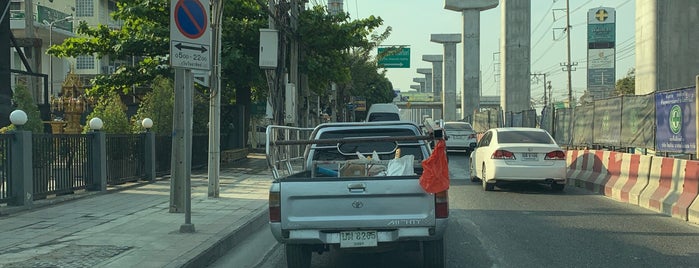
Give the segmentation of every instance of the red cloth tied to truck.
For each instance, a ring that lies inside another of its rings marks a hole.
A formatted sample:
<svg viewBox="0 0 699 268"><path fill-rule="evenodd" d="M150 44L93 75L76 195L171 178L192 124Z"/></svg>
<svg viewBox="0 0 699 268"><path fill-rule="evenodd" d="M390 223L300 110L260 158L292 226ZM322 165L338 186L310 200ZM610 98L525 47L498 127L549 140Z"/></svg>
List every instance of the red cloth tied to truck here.
<svg viewBox="0 0 699 268"><path fill-rule="evenodd" d="M444 191L448 189L450 183L448 165L448 161L446 153L446 145L444 140L439 140L436 145L430 157L422 162L423 172L419 180L421 186L427 193L436 193Z"/></svg>

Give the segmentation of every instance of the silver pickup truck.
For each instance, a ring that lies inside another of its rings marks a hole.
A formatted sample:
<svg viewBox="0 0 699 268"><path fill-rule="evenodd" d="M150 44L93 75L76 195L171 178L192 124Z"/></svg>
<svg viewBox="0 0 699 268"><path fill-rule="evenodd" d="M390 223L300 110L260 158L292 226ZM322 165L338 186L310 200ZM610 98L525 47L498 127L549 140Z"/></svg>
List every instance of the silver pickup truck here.
<svg viewBox="0 0 699 268"><path fill-rule="evenodd" d="M429 141L440 135L425 135L415 123L404 121L365 123L334 123L322 124L313 129L305 129L282 126L268 126L267 131L267 159L275 177L269 193L269 226L275 238L286 247L287 267L309 267L313 252L320 253L331 250L377 251L389 249L397 249L421 251L425 267L444 267L445 255L443 238L448 222L449 211L447 191L435 194L426 193L418 183L422 169L421 162L430 156ZM397 158L398 153L402 158L410 154L415 158L412 162L414 174L387 174L386 166ZM374 158L360 160L358 153L364 156Z"/></svg>

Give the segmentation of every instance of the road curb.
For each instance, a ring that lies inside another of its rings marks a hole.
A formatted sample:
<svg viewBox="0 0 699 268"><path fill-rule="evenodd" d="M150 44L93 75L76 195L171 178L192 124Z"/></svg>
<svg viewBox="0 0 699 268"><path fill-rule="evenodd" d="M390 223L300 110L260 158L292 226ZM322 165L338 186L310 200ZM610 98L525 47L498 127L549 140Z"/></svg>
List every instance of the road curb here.
<svg viewBox="0 0 699 268"><path fill-rule="evenodd" d="M234 230L227 229L220 232L214 237L221 238L216 241L212 241L212 245L207 242L201 247L208 247L190 259L184 261L180 267L187 268L193 268L206 267L228 253L232 249L239 245L243 241L251 235L259 228L268 223L268 210L262 209L247 222L238 228Z"/></svg>

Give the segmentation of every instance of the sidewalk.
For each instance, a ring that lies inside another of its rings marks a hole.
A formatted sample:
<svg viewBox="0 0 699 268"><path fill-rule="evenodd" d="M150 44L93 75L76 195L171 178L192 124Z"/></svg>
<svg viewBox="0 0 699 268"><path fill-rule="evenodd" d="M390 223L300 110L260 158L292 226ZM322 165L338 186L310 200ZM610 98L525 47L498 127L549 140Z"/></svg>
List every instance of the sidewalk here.
<svg viewBox="0 0 699 268"><path fill-rule="evenodd" d="M15 212L9 207L0 207L0 267L204 267L234 246L253 230L267 223L267 198L272 176L265 163L264 155L251 153L248 158L220 166L220 198L207 198L208 187L207 170L192 173L192 223L195 227L196 233L180 233L179 228L184 223L185 213L169 213L170 179L165 179L116 190L113 186L109 192L76 194L66 198L74 200L57 203L51 200L43 202L54 203L27 211Z"/></svg>

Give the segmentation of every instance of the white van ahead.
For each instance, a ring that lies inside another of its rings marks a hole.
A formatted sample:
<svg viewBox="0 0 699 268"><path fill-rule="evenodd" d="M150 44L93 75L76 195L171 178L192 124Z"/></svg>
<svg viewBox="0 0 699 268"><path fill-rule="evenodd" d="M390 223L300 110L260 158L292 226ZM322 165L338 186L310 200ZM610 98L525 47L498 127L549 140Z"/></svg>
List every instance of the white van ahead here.
<svg viewBox="0 0 699 268"><path fill-rule="evenodd" d="M372 104L367 114L366 120L367 122L384 121L400 121L400 114L399 109L396 104L388 103L375 103L377 104Z"/></svg>

